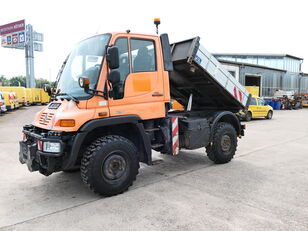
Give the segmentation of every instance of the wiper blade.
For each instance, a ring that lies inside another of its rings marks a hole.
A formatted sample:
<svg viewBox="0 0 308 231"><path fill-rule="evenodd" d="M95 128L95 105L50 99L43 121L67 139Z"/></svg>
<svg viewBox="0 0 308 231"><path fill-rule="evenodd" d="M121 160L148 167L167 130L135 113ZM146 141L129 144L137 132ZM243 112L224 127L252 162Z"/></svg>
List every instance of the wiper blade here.
<svg viewBox="0 0 308 231"><path fill-rule="evenodd" d="M59 93L55 95L58 96L67 96L72 100L77 103L79 103L79 100L73 96L67 93Z"/></svg>
<svg viewBox="0 0 308 231"><path fill-rule="evenodd" d="M68 60L69 56L70 55L68 55L62 64L60 69L58 73L56 78L56 82L58 82L60 77L61 76L65 66Z"/></svg>

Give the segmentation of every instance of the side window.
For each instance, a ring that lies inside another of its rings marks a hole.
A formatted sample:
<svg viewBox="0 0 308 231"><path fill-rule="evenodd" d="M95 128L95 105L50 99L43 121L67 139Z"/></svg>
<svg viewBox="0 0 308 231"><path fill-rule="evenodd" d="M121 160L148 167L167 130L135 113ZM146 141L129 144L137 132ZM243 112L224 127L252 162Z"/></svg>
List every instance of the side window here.
<svg viewBox="0 0 308 231"><path fill-rule="evenodd" d="M249 106L250 105L257 105L256 100L257 99L252 97L250 100Z"/></svg>
<svg viewBox="0 0 308 231"><path fill-rule="evenodd" d="M263 106L264 106L264 101L262 99L258 99L258 105Z"/></svg>
<svg viewBox="0 0 308 231"><path fill-rule="evenodd" d="M140 39L131 39L131 46L132 68L133 72L151 72L156 71L156 61L155 50L154 41L150 40Z"/></svg>
<svg viewBox="0 0 308 231"><path fill-rule="evenodd" d="M124 97L124 87L125 81L127 77L130 72L130 66L128 52L128 39L126 38L118 38L115 43L115 46L117 46L119 51L119 57L120 61L119 64L119 68L117 69L116 70L120 72L120 83L116 86L114 86L114 99L120 99Z"/></svg>

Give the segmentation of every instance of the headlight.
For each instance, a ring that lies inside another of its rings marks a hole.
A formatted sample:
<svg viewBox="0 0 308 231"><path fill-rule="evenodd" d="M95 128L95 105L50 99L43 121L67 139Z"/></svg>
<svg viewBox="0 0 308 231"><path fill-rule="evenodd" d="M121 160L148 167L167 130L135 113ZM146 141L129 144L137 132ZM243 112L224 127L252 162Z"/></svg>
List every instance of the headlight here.
<svg viewBox="0 0 308 231"><path fill-rule="evenodd" d="M61 150L61 144L58 142L43 142L43 150L44 152L59 153Z"/></svg>

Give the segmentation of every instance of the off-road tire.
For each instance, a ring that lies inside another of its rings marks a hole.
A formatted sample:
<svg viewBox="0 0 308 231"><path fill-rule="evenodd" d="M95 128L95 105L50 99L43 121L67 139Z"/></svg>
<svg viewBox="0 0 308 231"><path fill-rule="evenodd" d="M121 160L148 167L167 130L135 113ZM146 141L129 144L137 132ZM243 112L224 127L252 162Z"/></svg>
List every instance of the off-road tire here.
<svg viewBox="0 0 308 231"><path fill-rule="evenodd" d="M214 133L212 145L210 145L206 147L206 151L208 158L217 164L221 164L229 162L234 156L236 151L237 145L237 134L235 129L231 124L223 122L219 123L218 123L214 131ZM230 141L230 148L224 152L222 144L222 140L224 136L225 136L229 137Z"/></svg>
<svg viewBox="0 0 308 231"><path fill-rule="evenodd" d="M266 117L264 118L268 119L272 119L273 113L272 111L269 111Z"/></svg>
<svg viewBox="0 0 308 231"><path fill-rule="evenodd" d="M136 146L129 140L123 137L115 135L98 138L90 145L89 145L84 154L81 161L81 176L83 181L91 190L104 196L113 196L124 192L131 186L139 171L139 157ZM125 166L122 174L119 179L108 179L108 173L110 175L110 164L113 162L108 162L112 158L118 158L121 163L120 171L122 171L123 165ZM107 164L109 168L105 167Z"/></svg>
<svg viewBox="0 0 308 231"><path fill-rule="evenodd" d="M251 122L252 117L252 113L248 111L245 116L245 121L249 122L250 120Z"/></svg>

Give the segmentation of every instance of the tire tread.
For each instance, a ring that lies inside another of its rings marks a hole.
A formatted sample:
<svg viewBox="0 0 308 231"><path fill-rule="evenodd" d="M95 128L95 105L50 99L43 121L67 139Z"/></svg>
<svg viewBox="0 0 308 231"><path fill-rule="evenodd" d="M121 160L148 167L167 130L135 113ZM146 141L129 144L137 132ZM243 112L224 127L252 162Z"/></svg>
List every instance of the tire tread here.
<svg viewBox="0 0 308 231"><path fill-rule="evenodd" d="M104 192L98 192L98 190L96 190L94 185L91 179L92 179L91 173L92 171L91 167L92 168L93 167L91 163L96 155L99 155L99 150L105 145L110 144L114 142L123 142L129 145L131 145L136 149L135 145L132 142L125 138L121 136L115 135L108 135L110 136L101 137L97 139L89 145L84 154L81 160L81 167L80 165L81 176L82 180L87 187L94 192L105 196L111 196L123 193L125 191L127 191L129 186L131 186L136 179L137 174L138 176L140 166L139 161L139 155L135 155L135 160L133 161L137 161L137 168L133 169L133 173L128 186L124 188L117 192L108 191Z"/></svg>

